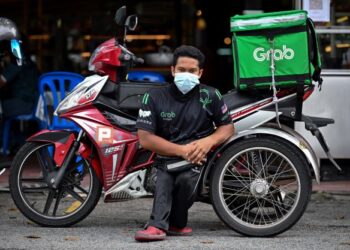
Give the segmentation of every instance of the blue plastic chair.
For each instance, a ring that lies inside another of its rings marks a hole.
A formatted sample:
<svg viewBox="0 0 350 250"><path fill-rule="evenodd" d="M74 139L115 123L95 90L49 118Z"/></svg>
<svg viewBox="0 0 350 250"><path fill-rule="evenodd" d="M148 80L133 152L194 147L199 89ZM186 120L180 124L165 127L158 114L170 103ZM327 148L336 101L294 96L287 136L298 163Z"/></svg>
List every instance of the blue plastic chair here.
<svg viewBox="0 0 350 250"><path fill-rule="evenodd" d="M4 120L3 128L2 143L2 153L3 155L7 155L10 153L9 148L9 142L10 136L11 130L10 132L11 125L13 121L36 121L39 125L40 127L40 121L36 116L36 109L37 107L35 106L32 112L33 113L20 115L8 118L9 119Z"/></svg>
<svg viewBox="0 0 350 250"><path fill-rule="evenodd" d="M159 73L150 71L132 71L128 72L128 80L131 81L145 81L149 82L156 83L164 84L166 81L163 75Z"/></svg>
<svg viewBox="0 0 350 250"><path fill-rule="evenodd" d="M55 129L69 129L78 130L79 128L72 122L68 120L64 119L58 117L53 115L54 110L56 109L61 100L65 98L66 94L70 92L77 84L83 81L84 77L79 74L68 72L57 71L43 74L39 79L39 92L44 104L43 106L44 110L45 121L42 126L52 130ZM50 102L48 95L52 95L52 99Z"/></svg>

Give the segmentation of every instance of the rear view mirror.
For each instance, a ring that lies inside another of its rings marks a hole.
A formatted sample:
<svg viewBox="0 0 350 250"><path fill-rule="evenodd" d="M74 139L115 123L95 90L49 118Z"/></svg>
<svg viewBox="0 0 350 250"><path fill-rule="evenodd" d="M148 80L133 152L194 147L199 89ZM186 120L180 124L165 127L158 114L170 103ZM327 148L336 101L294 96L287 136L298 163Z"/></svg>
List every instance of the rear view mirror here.
<svg viewBox="0 0 350 250"><path fill-rule="evenodd" d="M123 26L124 26L126 15L126 6L123 6L117 10L115 16L115 21L118 25Z"/></svg>
<svg viewBox="0 0 350 250"><path fill-rule="evenodd" d="M138 22L138 17L135 15L131 15L129 16L128 16L125 22L125 26L126 26L128 30L133 31L136 29Z"/></svg>

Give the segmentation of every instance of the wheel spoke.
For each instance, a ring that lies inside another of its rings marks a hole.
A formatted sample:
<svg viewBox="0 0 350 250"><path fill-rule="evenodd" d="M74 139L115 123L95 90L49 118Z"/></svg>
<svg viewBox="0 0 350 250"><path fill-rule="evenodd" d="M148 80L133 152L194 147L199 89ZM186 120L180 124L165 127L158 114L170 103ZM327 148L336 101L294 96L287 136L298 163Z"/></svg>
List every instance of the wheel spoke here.
<svg viewBox="0 0 350 250"><path fill-rule="evenodd" d="M226 187L233 188L242 188L243 185L243 187L247 187L249 186L249 182L248 184L244 183L243 184L243 179L242 181L237 178L236 179L238 180L225 180L222 185Z"/></svg>
<svg viewBox="0 0 350 250"><path fill-rule="evenodd" d="M271 162L270 164L269 162L270 158L274 155L271 151L269 156L267 156L267 151L265 151L265 164L263 164L262 168L265 180L266 178L267 180L268 174L267 176L268 172L268 167L279 157L277 154Z"/></svg>
<svg viewBox="0 0 350 250"><path fill-rule="evenodd" d="M246 212L247 212L247 216L249 215L250 207L254 202L254 199L252 203L251 199L252 201L251 197L252 198L250 195L245 203L245 205L242 211L242 215L241 218L242 220L245 213Z"/></svg>
<svg viewBox="0 0 350 250"><path fill-rule="evenodd" d="M271 183L277 180L283 175L286 173L293 171L292 172L294 173L293 169L287 169L289 170L285 170L278 173L277 172L273 175L274 177L273 176L273 181L271 181ZM287 176L283 176L283 178L289 177L289 175L285 175ZM290 175L293 177L295 177L295 174L292 174L294 175Z"/></svg>
<svg viewBox="0 0 350 250"><path fill-rule="evenodd" d="M47 198L44 209L43 213L44 215L48 215L48 212L50 208L54 198L55 192L55 190L50 190L50 191Z"/></svg>
<svg viewBox="0 0 350 250"><path fill-rule="evenodd" d="M273 204L277 207L281 214L283 214L283 211L281 211L281 209L283 210L287 213L290 211L285 208L281 206L279 202L275 200L273 196L272 197L271 195L272 199L269 199L265 197L263 199ZM289 205L290 207L293 205Z"/></svg>
<svg viewBox="0 0 350 250"><path fill-rule="evenodd" d="M294 181L289 183L282 186L277 186L272 184L271 187L275 188L275 190L271 191L271 193L283 191L286 190L284 191L288 191L288 189L283 189L291 185L293 185L299 182L296 180ZM290 193L289 191L288 193Z"/></svg>
<svg viewBox="0 0 350 250"><path fill-rule="evenodd" d="M234 208L234 209L231 210L232 212L236 210L240 210L240 209L243 205L244 207L247 201L245 203L239 206ZM247 200L251 198L251 195L248 195L247 198ZM238 196L234 199L236 199L240 196Z"/></svg>
<svg viewBox="0 0 350 250"><path fill-rule="evenodd" d="M274 198L271 194L271 196L273 200L273 201L269 199L266 197L265 196L265 200L271 203L274 209L276 217L279 218L277 211L277 208L278 210L280 213L281 214L282 214L279 207L275 205L278 203L272 202L276 200Z"/></svg>
<svg viewBox="0 0 350 250"><path fill-rule="evenodd" d="M231 194L227 194L226 192L226 195L230 195L229 196L225 198L225 201L232 197L232 196L237 195L237 194L242 192L245 188L241 188L241 189L237 191L236 190L232 190L237 192ZM239 195L237 196L241 196L241 197L246 195ZM225 195L225 193L223 194Z"/></svg>
<svg viewBox="0 0 350 250"><path fill-rule="evenodd" d="M54 207L52 215L53 213L53 216L56 216L57 210L61 199L64 192L63 189L60 189L60 190L57 195L56 201Z"/></svg>
<svg viewBox="0 0 350 250"><path fill-rule="evenodd" d="M74 198L83 203L84 201L84 200L81 196L80 197L78 193L73 190L69 188L66 188L65 191L74 197Z"/></svg>
<svg viewBox="0 0 350 250"><path fill-rule="evenodd" d="M82 192L86 194L86 196L89 192L84 189L80 186L76 184L74 184L74 188L75 187L81 191Z"/></svg>
<svg viewBox="0 0 350 250"><path fill-rule="evenodd" d="M39 150L36 152L36 156L39 162L39 164L43 172L43 175L46 176L48 175L48 171L46 167L45 162L43 160Z"/></svg>
<svg viewBox="0 0 350 250"><path fill-rule="evenodd" d="M86 194L90 193L84 189L76 183L69 177L66 177L65 179L67 183L69 186L73 186L75 187L82 192Z"/></svg>
<svg viewBox="0 0 350 250"><path fill-rule="evenodd" d="M274 174L270 183L270 186L272 182L273 183L275 179L276 175L276 172L277 174L281 166L284 161L284 160L283 158L279 165L277 169L275 174Z"/></svg>
<svg viewBox="0 0 350 250"><path fill-rule="evenodd" d="M237 180L244 186L246 186L246 183L242 182L228 167L227 170L234 178L235 176ZM244 178L239 174L238 172L239 177Z"/></svg>
<svg viewBox="0 0 350 250"><path fill-rule="evenodd" d="M254 172L253 167L251 169L250 167L246 168L248 167L239 161L240 160L234 159L236 162L244 168L248 170L248 175L251 171L256 177L258 175ZM237 172L236 170L237 174L238 172L240 176L241 176L238 170Z"/></svg>

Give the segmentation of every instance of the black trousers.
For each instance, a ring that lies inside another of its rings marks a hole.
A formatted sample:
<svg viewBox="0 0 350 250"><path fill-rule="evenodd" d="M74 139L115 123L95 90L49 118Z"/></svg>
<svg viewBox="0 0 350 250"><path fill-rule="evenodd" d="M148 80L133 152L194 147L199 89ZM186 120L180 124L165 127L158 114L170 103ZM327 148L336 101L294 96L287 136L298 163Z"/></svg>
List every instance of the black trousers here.
<svg viewBox="0 0 350 250"><path fill-rule="evenodd" d="M157 170L156 190L154 197L153 207L148 226L153 226L164 230L168 230L169 226L174 226L180 228L187 226L188 216L188 210L193 204L197 195L192 195L199 176L199 170L193 169L186 170L178 173L171 173L160 166Z"/></svg>

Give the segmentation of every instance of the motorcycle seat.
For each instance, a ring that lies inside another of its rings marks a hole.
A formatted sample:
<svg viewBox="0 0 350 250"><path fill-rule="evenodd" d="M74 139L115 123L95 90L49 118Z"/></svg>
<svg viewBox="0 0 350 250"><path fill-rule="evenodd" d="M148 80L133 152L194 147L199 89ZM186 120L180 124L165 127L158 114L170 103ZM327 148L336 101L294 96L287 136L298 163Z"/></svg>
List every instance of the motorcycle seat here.
<svg viewBox="0 0 350 250"><path fill-rule="evenodd" d="M223 99L229 110L233 110L258 101L268 97L272 95L266 91L242 92L236 90L232 90L227 93L223 95Z"/></svg>

